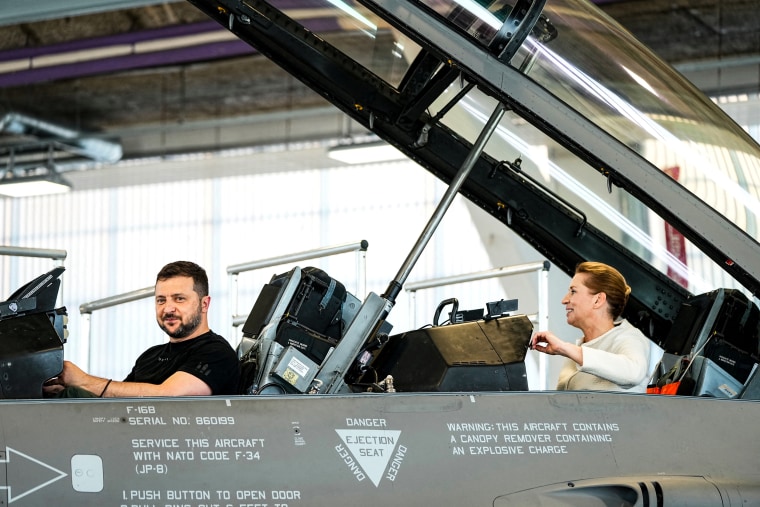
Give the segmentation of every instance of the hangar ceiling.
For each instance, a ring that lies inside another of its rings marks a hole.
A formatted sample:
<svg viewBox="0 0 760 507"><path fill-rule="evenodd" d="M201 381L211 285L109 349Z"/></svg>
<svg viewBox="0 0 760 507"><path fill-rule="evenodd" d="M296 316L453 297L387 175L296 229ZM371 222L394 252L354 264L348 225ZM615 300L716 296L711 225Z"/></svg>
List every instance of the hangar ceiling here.
<svg viewBox="0 0 760 507"><path fill-rule="evenodd" d="M6 2L0 14L0 170L12 162L23 168L24 156L59 157L61 162L96 161L100 166L109 164L113 142L123 150L123 159L282 143L317 143L357 134L355 128L336 109L184 1L126 0L37 0L33 2ZM597 5L708 93L757 93L760 86L760 11L755 0L676 0L664 2L633 0L595 0ZM351 56L373 60L373 66L393 73L391 52L376 49L394 41L377 39L373 48L363 46L354 32L330 28L326 15L307 0L272 0L287 3L291 13L305 25L313 24L335 44L352 48L357 54Z"/></svg>

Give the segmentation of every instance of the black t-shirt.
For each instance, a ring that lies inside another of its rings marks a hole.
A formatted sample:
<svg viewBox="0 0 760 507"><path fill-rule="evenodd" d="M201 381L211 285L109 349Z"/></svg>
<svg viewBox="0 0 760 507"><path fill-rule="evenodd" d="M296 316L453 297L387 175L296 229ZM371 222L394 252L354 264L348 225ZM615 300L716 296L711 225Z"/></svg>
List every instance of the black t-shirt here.
<svg viewBox="0 0 760 507"><path fill-rule="evenodd" d="M142 382L154 384L160 384L177 371L182 371L193 375L205 382L211 389L213 395L222 395L237 394L240 371L237 355L229 343L221 336L210 331L190 340L175 343L169 342L149 348L137 358L131 373L123 380L133 382Z"/></svg>

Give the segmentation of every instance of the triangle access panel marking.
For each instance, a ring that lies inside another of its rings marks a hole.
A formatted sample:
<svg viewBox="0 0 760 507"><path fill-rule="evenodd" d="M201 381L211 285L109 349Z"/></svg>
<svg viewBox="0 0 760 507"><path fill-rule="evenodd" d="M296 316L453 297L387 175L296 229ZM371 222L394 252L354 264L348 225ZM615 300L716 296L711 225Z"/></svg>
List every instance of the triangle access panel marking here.
<svg viewBox="0 0 760 507"><path fill-rule="evenodd" d="M351 453L354 459L362 468L364 472L377 487L386 469L396 447L401 431L351 429L335 430Z"/></svg>
<svg viewBox="0 0 760 507"><path fill-rule="evenodd" d="M67 476L65 472L12 448L6 447L5 459L0 459L0 463L7 463L7 482L5 486L0 485L0 489L7 489L8 495L8 504L12 503ZM15 459L11 460L12 455L24 459ZM21 492L14 495L13 493L20 490Z"/></svg>

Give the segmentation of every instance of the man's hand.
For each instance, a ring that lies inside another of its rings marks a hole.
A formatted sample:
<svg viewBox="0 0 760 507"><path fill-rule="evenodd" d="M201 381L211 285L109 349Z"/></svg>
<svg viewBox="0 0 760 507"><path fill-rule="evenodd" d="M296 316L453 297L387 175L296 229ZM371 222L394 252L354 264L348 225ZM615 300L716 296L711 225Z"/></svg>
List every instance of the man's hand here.
<svg viewBox="0 0 760 507"><path fill-rule="evenodd" d="M63 370L58 377L47 382L43 388L47 396L55 396L66 387L77 387L89 391L95 396L108 397L142 397L212 395L211 388L199 378L191 374L180 371L173 374L161 384L157 385L139 382L126 382L114 381L88 374L70 361L64 361Z"/></svg>
<svg viewBox="0 0 760 507"><path fill-rule="evenodd" d="M57 397L59 394L65 387L59 377L54 377L43 384L42 388L44 397Z"/></svg>
<svg viewBox="0 0 760 507"><path fill-rule="evenodd" d="M179 371L172 375L161 384L157 385L148 383L136 382L123 382L113 381L106 390L103 397L137 397L178 396L187 396L210 395L212 394L211 388L204 382L194 375L185 372Z"/></svg>

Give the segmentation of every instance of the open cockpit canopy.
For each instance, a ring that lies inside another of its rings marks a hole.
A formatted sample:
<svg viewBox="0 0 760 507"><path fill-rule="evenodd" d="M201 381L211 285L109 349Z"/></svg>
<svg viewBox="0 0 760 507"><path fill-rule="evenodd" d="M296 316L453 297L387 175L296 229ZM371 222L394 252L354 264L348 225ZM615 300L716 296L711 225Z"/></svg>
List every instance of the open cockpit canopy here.
<svg viewBox="0 0 760 507"><path fill-rule="evenodd" d="M511 1L437 0L290 1L236 0L189 0L380 137L448 183L467 158L493 111L500 107L507 109L459 191L513 230L554 264L570 274L579 261L593 259L617 266L631 283L634 292L626 313L645 316L653 330L667 333L681 304L693 295L721 288L737 288L751 296L760 293L760 246L758 242L760 148L743 129L730 120L714 103L586 0Z"/></svg>

